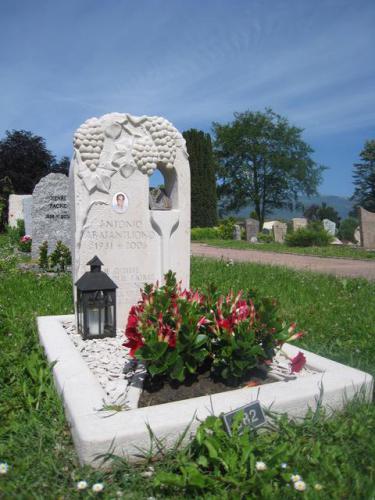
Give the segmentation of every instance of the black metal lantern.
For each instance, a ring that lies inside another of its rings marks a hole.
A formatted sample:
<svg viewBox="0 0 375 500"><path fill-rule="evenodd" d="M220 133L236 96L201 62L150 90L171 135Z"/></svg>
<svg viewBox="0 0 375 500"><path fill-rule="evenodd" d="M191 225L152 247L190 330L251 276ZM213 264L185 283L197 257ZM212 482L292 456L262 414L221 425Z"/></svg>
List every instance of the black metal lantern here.
<svg viewBox="0 0 375 500"><path fill-rule="evenodd" d="M111 280L107 274L101 271L101 267L103 264L97 256L96 256L87 263L90 267L90 271L82 275L75 284L77 288L77 320L78 330L84 339L95 339L116 336L116 291L117 285Z"/></svg>

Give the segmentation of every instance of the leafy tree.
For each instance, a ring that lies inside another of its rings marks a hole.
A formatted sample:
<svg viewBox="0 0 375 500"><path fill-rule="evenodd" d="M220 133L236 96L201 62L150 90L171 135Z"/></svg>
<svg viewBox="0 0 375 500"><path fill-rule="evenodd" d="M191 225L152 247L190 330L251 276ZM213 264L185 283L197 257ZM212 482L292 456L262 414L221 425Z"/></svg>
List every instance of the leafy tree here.
<svg viewBox="0 0 375 500"><path fill-rule="evenodd" d="M0 141L0 166L1 178L5 177L9 178L14 189L15 194L27 194L31 193L36 183L44 176L48 174L51 169L55 164L55 158L51 152L47 149L44 139L28 131L20 130L13 130L12 132L6 131L6 135L4 139Z"/></svg>
<svg viewBox="0 0 375 500"><path fill-rule="evenodd" d="M353 181L355 188L354 194L351 199L355 202L355 206L350 214L355 216L359 205L371 212L375 212L375 139L366 142L364 147L360 154L361 162L354 164Z"/></svg>
<svg viewBox="0 0 375 500"><path fill-rule="evenodd" d="M217 221L217 199L216 190L215 167L211 139L210 135L201 131L195 129L191 129L183 133L186 143L191 172L191 223L192 227L211 227L216 225Z"/></svg>
<svg viewBox="0 0 375 500"><path fill-rule="evenodd" d="M315 194L324 167L318 165L310 158L314 150L300 138L303 130L289 124L288 120L268 109L264 112L254 112L234 113L234 121L224 125L213 123L215 138L214 146L219 164L218 172L219 186L219 194L224 197L226 208L232 210L237 210L251 202L254 206L262 228L266 215L276 208L286 207L291 209L297 202L299 193L310 195Z"/></svg>
<svg viewBox="0 0 375 500"><path fill-rule="evenodd" d="M69 157L65 156L64 156L59 160L61 161L56 162L53 168L53 172L56 173L63 173L61 174L69 175L70 160Z"/></svg>
<svg viewBox="0 0 375 500"><path fill-rule="evenodd" d="M33 134L29 131L21 130L14 130L12 131L6 131L5 136L0 142L0 210L3 205L4 209L1 212L1 219L0 224L4 226L7 216L7 205L9 194L30 194L39 180L50 172L57 171L66 171L66 167L69 161L67 157L63 157L58 163L55 157L46 147L45 140L41 137Z"/></svg>
<svg viewBox="0 0 375 500"><path fill-rule="evenodd" d="M311 221L323 221L323 219L329 219L339 225L340 217L337 211L333 207L329 206L323 201L321 206L314 204L310 205L307 209L304 210L304 217Z"/></svg>

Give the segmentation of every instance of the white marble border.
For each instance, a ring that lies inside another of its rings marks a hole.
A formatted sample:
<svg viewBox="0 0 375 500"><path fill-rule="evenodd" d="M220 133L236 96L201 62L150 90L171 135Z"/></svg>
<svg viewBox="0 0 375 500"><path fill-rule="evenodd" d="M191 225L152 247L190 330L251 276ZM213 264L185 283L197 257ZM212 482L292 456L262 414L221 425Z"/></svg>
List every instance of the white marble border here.
<svg viewBox="0 0 375 500"><path fill-rule="evenodd" d="M54 362L53 375L58 392L63 399L67 418L70 423L74 442L81 463L99 467L101 462L94 460L97 455L108 452L111 446L116 455L125 456L131 461L138 461L139 449L149 449L150 444L149 435L146 424L150 426L157 437L165 440L166 445L173 445L177 438L191 422L190 433L194 432L200 421L212 413L212 408L216 415L229 411L246 404L258 398L263 407L279 412L285 412L294 417L303 417L309 407L315 408L322 384L324 389L323 398L323 405L332 410L342 408L347 400L352 399L361 389L369 401L372 397L373 378L368 374L330 360L288 344L283 348L291 357L301 351L306 355L308 367L321 373L286 382L276 382L253 388L243 388L221 393L149 407L114 413L99 411L103 406L106 394L71 341L62 325L62 321L71 320L72 315L37 317L39 336L49 362Z"/></svg>

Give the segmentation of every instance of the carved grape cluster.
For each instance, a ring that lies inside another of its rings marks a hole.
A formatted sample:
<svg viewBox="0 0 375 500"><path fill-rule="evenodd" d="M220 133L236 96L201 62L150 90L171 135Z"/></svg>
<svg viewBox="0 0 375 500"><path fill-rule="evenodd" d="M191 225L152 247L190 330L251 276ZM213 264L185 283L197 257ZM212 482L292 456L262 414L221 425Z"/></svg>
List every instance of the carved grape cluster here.
<svg viewBox="0 0 375 500"><path fill-rule="evenodd" d="M79 152L82 160L90 170L95 171L99 164L99 159L103 148L104 140L104 133L100 121L96 118L91 118L83 123L77 130L74 136L74 146Z"/></svg>
<svg viewBox="0 0 375 500"><path fill-rule="evenodd" d="M158 158L158 150L149 136L139 137L135 143L133 147L132 153L135 163L142 173L150 175L155 171Z"/></svg>
<svg viewBox="0 0 375 500"><path fill-rule="evenodd" d="M157 150L157 161L163 163L168 168L173 168L176 155L176 142L175 142L177 131L169 121L159 117L155 117L147 120L144 126L151 136Z"/></svg>

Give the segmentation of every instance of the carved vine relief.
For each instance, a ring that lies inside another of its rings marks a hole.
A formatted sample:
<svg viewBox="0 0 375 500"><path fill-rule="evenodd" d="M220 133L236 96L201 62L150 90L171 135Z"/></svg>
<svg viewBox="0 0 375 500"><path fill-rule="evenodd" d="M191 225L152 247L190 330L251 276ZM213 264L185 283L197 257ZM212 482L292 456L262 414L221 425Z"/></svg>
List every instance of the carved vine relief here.
<svg viewBox="0 0 375 500"><path fill-rule="evenodd" d="M122 115L115 114L113 120L105 119L111 115L104 115L102 119L92 118L83 123L76 132L74 137L75 159L78 165L78 175L90 194L96 190L105 193L109 192L111 185L111 177L117 172L127 179L137 169L144 174L151 175L160 164L169 169L173 168L176 155L176 148L180 146L186 156L184 139L168 120L158 117L134 117L128 114ZM101 162L100 158L106 138L115 142L115 149L109 161Z"/></svg>
<svg viewBox="0 0 375 500"><path fill-rule="evenodd" d="M146 116L136 117L126 114L113 113L103 116L99 119L94 117L87 120L78 128L74 136L74 168L86 189L87 197L96 192L109 193L111 186L111 177L118 172L125 178L129 177L137 170L150 177L158 166L162 166L168 169L173 169L176 156L177 148L181 148L183 154L187 157L186 146L183 137L168 120L160 117L150 117ZM88 217L90 211L96 205L109 205L103 200L85 200L85 210L78 210L76 224L76 242L78 253L76 257L76 273L78 273L80 262L79 250L84 232L89 228ZM107 139L113 143L114 147L105 148Z"/></svg>

